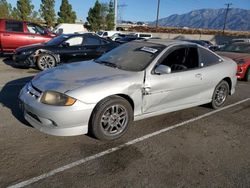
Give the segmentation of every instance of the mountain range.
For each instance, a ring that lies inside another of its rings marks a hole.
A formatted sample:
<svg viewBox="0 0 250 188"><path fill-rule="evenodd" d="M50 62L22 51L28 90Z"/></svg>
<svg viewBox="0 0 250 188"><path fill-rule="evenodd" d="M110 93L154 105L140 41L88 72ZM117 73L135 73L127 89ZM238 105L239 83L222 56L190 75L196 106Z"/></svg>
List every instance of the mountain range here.
<svg viewBox="0 0 250 188"><path fill-rule="evenodd" d="M214 29L222 29L223 27L225 16L226 9L201 9L199 10L195 10L185 14L180 14L182 15L175 14L165 18L159 19L159 26L172 27L184 27L193 28ZM247 31L250 31L250 10L241 9L237 8L230 8L228 14L226 28L226 30ZM150 26L151 25L155 25L155 22L151 22Z"/></svg>

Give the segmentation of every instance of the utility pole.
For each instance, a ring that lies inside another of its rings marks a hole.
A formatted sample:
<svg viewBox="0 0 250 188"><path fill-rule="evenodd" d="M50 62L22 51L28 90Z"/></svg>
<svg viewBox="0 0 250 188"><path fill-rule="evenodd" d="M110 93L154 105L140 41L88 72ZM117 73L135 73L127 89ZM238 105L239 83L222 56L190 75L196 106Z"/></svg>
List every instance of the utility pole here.
<svg viewBox="0 0 250 188"><path fill-rule="evenodd" d="M118 5L117 0L114 0L114 30L116 30L117 26L117 13Z"/></svg>
<svg viewBox="0 0 250 188"><path fill-rule="evenodd" d="M227 18L230 6L232 6L232 3L226 3L228 4L224 4L227 6L225 16L223 30L223 35L226 27Z"/></svg>
<svg viewBox="0 0 250 188"><path fill-rule="evenodd" d="M157 13L156 24L156 28L158 28L158 24L159 16L160 4L160 0L158 0Z"/></svg>

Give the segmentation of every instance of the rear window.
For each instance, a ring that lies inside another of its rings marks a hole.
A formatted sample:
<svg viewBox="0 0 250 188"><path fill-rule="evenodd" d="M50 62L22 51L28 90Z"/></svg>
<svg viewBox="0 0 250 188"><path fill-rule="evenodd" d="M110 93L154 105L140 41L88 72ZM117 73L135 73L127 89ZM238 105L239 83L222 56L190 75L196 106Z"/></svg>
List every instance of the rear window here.
<svg viewBox="0 0 250 188"><path fill-rule="evenodd" d="M220 58L208 50L201 48L199 48L200 56L200 62L202 67L208 66L219 63L220 62Z"/></svg>
<svg viewBox="0 0 250 188"><path fill-rule="evenodd" d="M84 45L100 45L101 43L102 42L98 39L94 37L86 37L84 40Z"/></svg>
<svg viewBox="0 0 250 188"><path fill-rule="evenodd" d="M6 31L15 32L23 32L23 24L24 23L20 22L6 21Z"/></svg>

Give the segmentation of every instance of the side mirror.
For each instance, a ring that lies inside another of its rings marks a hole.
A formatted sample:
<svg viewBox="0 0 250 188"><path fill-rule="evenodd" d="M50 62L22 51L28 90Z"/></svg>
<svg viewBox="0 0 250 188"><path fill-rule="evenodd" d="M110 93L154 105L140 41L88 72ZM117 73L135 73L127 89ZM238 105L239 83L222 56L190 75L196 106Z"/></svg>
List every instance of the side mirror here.
<svg viewBox="0 0 250 188"><path fill-rule="evenodd" d="M163 65L158 65L155 69L155 73L158 74L162 75L163 74L170 74L171 72L171 68L169 66Z"/></svg>
<svg viewBox="0 0 250 188"><path fill-rule="evenodd" d="M63 42L62 45L62 47L69 47L71 45L67 42Z"/></svg>

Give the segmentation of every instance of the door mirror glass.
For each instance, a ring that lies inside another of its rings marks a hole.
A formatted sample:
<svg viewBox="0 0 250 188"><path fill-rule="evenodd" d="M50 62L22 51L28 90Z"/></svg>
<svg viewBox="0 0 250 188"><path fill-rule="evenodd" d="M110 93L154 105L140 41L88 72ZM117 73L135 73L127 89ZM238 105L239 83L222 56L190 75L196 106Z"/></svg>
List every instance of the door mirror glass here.
<svg viewBox="0 0 250 188"><path fill-rule="evenodd" d="M155 73L157 74L161 74L159 75L164 74L170 74L171 72L171 68L169 66L163 65L158 65L155 69Z"/></svg>

